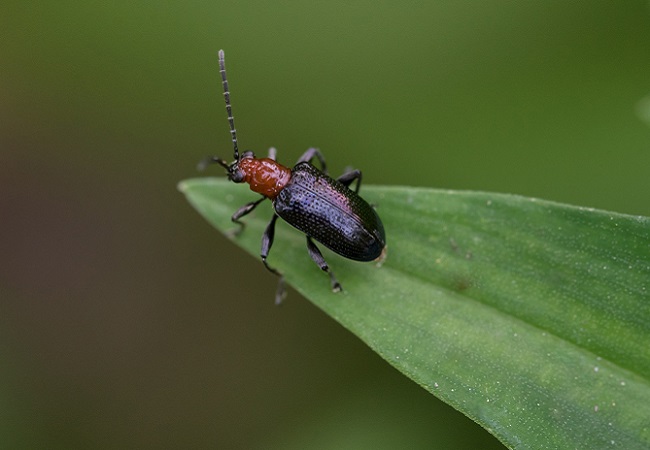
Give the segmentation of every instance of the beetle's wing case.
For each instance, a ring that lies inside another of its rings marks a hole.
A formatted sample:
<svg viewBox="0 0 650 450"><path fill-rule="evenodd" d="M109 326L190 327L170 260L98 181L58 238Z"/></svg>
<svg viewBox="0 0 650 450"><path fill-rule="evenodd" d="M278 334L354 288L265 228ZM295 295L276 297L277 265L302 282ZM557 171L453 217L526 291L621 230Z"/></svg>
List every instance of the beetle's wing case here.
<svg viewBox="0 0 650 450"><path fill-rule="evenodd" d="M341 183L324 174L307 162L296 165L293 169L290 181L280 192L273 202L273 206L277 214L288 223L342 256L359 261L371 261L379 257L385 245L385 232L380 219L372 207L354 192Z"/></svg>

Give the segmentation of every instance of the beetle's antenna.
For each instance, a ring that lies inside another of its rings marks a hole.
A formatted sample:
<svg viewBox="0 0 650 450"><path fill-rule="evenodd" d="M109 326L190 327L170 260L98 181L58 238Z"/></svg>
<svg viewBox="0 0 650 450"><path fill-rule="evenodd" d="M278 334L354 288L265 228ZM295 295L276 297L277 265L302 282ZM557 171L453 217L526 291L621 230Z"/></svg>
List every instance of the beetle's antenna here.
<svg viewBox="0 0 650 450"><path fill-rule="evenodd" d="M225 58L224 51L220 50L218 54L219 56L219 63L221 76L227 113L228 117L228 121L230 126L230 131L232 139L234 151L234 159L239 162L239 154L237 142L236 130L234 124L234 118L232 114L232 109L230 101L230 94L226 75L225 62Z"/></svg>

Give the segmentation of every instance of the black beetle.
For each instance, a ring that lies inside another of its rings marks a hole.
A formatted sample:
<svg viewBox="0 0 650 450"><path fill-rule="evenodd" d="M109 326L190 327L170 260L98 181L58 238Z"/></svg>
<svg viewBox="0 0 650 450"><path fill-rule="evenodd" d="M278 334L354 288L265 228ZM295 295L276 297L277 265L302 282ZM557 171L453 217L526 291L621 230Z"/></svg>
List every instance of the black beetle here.
<svg viewBox="0 0 650 450"><path fill-rule="evenodd" d="M285 293L282 273L268 265L267 258L274 239L275 224L278 217L306 234L307 248L312 259L321 269L329 274L333 291L341 291L341 286L334 276L313 239L321 243L339 255L358 261L384 260L386 239L382 222L373 208L358 195L362 177L361 170L350 170L335 180L328 176L324 157L317 148L310 148L301 157L292 170L275 162L276 151L272 147L267 158L256 158L251 150L239 154L226 74L224 52L219 50L219 62L227 113L234 150L234 162L230 164L216 156L209 157L198 166L202 169L210 163L218 164L227 170L228 179L236 183L247 182L251 190L262 195L260 199L244 205L232 217L232 221L239 225L236 234L242 231L245 225L240 219L251 211L266 198L271 200L275 212L262 237L261 256L263 263L268 270L280 277L275 303L280 303ZM319 159L321 171L310 163L315 158ZM348 188L356 179L355 191Z"/></svg>

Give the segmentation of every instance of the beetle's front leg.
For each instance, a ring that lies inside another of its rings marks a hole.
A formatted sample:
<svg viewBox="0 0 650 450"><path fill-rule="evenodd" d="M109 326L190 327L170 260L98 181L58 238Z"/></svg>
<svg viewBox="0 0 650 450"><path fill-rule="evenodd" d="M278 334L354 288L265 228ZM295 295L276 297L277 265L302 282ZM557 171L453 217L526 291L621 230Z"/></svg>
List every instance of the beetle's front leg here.
<svg viewBox="0 0 650 450"><path fill-rule="evenodd" d="M278 286L276 291L275 302L276 305L280 304L286 296L286 291L284 285L284 278L281 272L274 268L269 266L267 262L267 258L274 240L275 225L278 215L274 214L265 231L262 237L261 256L262 261L267 269L274 274L279 277Z"/></svg>
<svg viewBox="0 0 650 450"><path fill-rule="evenodd" d="M318 265L320 269L328 273L330 277L331 284L333 292L338 292L342 290L340 283L336 279L325 260L320 251L309 236L307 236L307 246L310 256L314 262Z"/></svg>
<svg viewBox="0 0 650 450"><path fill-rule="evenodd" d="M321 172L327 175L326 163L324 157L320 151L316 148L309 148L299 159L296 164L300 163L305 162L311 163L311 160L315 157L318 159L321 165Z"/></svg>
<svg viewBox="0 0 650 450"><path fill-rule="evenodd" d="M210 164L217 164L219 165L227 170L230 168L227 162L217 156L209 156L201 160L197 165L197 170L201 172L205 170Z"/></svg>
<svg viewBox="0 0 650 450"><path fill-rule="evenodd" d="M358 195L362 179L362 171L354 169L347 172L340 176L337 180L343 184L348 188L356 179L357 181L356 186L354 190Z"/></svg>
<svg viewBox="0 0 650 450"><path fill-rule="evenodd" d="M266 199L266 197L262 197L255 201L249 203L243 206L236 211L231 218L233 222L239 225L239 228L234 229L229 233L233 236L237 236L244 230L245 226L245 222L238 220L242 217L248 214L255 209L259 203Z"/></svg>

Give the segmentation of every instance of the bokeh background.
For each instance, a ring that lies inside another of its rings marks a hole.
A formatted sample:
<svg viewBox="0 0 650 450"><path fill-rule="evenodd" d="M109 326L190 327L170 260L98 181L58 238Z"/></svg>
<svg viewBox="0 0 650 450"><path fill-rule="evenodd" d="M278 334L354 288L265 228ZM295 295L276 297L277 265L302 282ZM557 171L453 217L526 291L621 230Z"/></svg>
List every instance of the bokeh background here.
<svg viewBox="0 0 650 450"><path fill-rule="evenodd" d="M225 49L241 148L264 153L270 145L278 147L280 160L290 165L309 145L322 148L335 175L349 165L364 169L364 183L437 187L513 193L634 214L650 215L650 9L646 1L501 2L441 1L266 2L213 0L185 2L3 2L0 9L0 445L4 448L414 448L500 448L500 444L476 424L440 402L400 374L292 289L283 308L272 305L276 281L261 265L203 222L175 188L178 181L196 176L195 163L207 154L232 155L217 66L217 50ZM258 214L271 214L267 204Z"/></svg>

